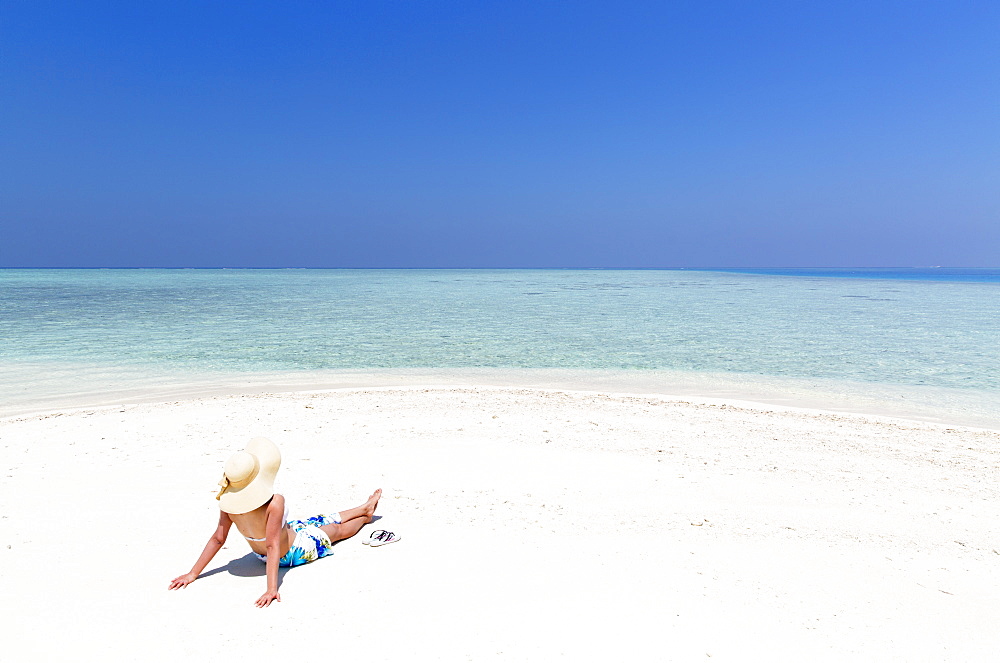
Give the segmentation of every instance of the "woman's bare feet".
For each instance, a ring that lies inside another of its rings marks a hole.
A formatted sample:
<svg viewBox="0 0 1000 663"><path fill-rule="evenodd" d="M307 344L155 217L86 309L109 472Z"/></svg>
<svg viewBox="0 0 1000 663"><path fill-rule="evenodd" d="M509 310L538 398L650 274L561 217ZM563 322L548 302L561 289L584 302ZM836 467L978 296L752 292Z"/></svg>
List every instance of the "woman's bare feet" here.
<svg viewBox="0 0 1000 663"><path fill-rule="evenodd" d="M360 506L340 512L341 522L344 523L357 519L361 521L359 527L372 522L372 519L382 493L381 489L378 489L372 493L368 500Z"/></svg>
<svg viewBox="0 0 1000 663"><path fill-rule="evenodd" d="M372 522L372 517L374 514L382 493L382 489L376 489L362 507L367 518L367 522Z"/></svg>

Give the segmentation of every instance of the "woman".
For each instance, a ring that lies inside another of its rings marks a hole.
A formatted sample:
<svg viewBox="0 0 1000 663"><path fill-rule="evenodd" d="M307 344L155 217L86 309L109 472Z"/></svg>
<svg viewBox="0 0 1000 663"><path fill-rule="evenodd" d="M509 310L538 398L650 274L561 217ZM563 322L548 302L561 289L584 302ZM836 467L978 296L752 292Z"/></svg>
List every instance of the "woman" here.
<svg viewBox="0 0 1000 663"><path fill-rule="evenodd" d="M273 492L274 479L280 466L280 452L272 442L265 438L253 438L244 451L238 452L226 462L220 490L216 498L220 503L220 515L217 527L191 571L172 580L169 586L171 590L182 588L194 581L223 546L233 523L260 559L266 562L267 591L255 602L259 608L281 599L278 590L278 566L297 566L331 554L333 542L346 539L357 534L363 526L371 521L381 494L381 489L376 490L362 506L329 515L320 515L303 520L287 520L288 510L283 496ZM377 532L372 534L380 544L397 541L398 537L388 532Z"/></svg>

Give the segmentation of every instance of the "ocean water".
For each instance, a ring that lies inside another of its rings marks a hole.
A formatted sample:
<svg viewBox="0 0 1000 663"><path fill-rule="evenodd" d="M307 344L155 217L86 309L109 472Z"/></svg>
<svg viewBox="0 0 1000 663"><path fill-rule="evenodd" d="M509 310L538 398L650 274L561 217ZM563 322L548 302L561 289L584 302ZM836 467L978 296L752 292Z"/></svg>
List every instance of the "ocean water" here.
<svg viewBox="0 0 1000 663"><path fill-rule="evenodd" d="M768 275L776 275L865 279L916 280L992 283L1000 283L1000 269L984 268L959 268L928 267L903 269L883 268L810 268L788 269L734 269L716 270L723 272Z"/></svg>
<svg viewBox="0 0 1000 663"><path fill-rule="evenodd" d="M714 395L872 411L898 411L909 416L993 426L1000 425L1000 270L813 270L701 271L516 270L0 270L0 416L65 405L119 402L139 394L156 399L196 390L403 383L408 381L463 382L473 378L502 384L585 385L631 391Z"/></svg>

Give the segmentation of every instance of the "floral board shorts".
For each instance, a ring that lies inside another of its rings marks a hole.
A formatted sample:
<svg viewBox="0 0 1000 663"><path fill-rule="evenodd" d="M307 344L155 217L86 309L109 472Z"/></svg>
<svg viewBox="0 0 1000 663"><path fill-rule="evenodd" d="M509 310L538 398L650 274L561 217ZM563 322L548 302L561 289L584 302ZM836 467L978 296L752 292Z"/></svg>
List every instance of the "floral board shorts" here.
<svg viewBox="0 0 1000 663"><path fill-rule="evenodd" d="M304 564L332 554L332 543L327 535L320 527L324 525L341 523L341 517L339 513L329 515L318 515L302 520L287 520L287 526L291 527L296 534L293 544L288 551L279 561L279 566L292 567ZM262 561L266 561L266 556L257 555Z"/></svg>

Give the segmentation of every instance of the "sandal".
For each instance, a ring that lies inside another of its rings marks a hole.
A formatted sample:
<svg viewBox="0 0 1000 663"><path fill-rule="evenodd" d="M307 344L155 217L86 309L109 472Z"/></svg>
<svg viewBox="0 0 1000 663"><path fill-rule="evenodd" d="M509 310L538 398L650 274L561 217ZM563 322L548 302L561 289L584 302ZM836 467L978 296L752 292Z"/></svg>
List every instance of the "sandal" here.
<svg viewBox="0 0 1000 663"><path fill-rule="evenodd" d="M362 543L364 545L368 545L377 540L387 533L386 530L380 529L374 531L370 534L369 538L363 540Z"/></svg>
<svg viewBox="0 0 1000 663"><path fill-rule="evenodd" d="M402 537L392 532L382 530L380 536L371 538L369 544L372 547L380 546L399 541Z"/></svg>

